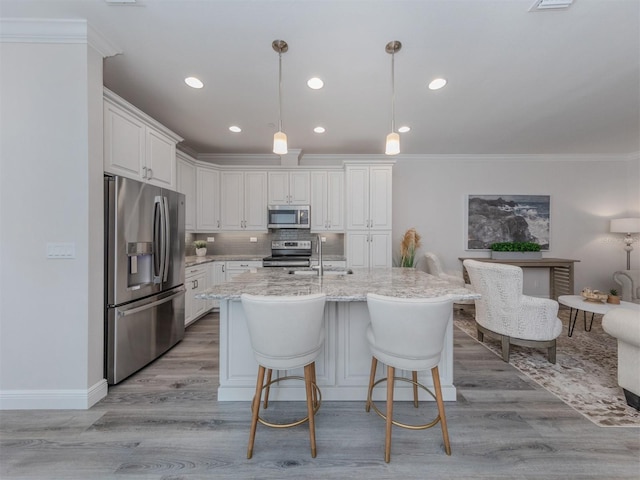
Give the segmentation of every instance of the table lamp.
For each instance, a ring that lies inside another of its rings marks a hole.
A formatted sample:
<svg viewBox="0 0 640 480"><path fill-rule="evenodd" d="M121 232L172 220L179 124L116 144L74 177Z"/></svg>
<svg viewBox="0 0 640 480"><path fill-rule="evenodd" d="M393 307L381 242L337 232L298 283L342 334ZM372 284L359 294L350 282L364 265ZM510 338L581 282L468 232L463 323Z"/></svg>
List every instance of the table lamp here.
<svg viewBox="0 0 640 480"><path fill-rule="evenodd" d="M640 218L621 218L619 219L612 219L610 222L610 232L615 233L625 233L626 235L624 239L625 245L624 249L627 253L627 270L630 270L630 254L633 249L632 244L633 240L630 233L640 233Z"/></svg>

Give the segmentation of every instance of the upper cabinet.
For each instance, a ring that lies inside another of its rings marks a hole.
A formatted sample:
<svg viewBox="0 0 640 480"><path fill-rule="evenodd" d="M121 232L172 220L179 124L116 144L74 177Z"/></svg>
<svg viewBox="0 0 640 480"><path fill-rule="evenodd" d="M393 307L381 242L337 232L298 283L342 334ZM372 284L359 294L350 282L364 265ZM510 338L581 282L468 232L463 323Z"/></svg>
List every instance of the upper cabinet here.
<svg viewBox="0 0 640 480"><path fill-rule="evenodd" d="M311 221L311 232L330 231L340 232L344 231L344 172L340 170L333 171L311 171L311 209L310 213Z"/></svg>
<svg viewBox="0 0 640 480"><path fill-rule="evenodd" d="M221 229L227 231L267 231L267 171L235 171L229 170L220 172L220 219Z"/></svg>
<svg viewBox="0 0 640 480"><path fill-rule="evenodd" d="M268 205L309 205L311 200L310 191L310 173L307 171L270 171L268 174Z"/></svg>
<svg viewBox="0 0 640 480"><path fill-rule="evenodd" d="M182 152L177 152L176 161L176 173L177 181L176 190L185 195L185 230L188 232L194 231L196 227L196 171L195 160Z"/></svg>
<svg viewBox="0 0 640 480"><path fill-rule="evenodd" d="M196 168L197 187L196 204L197 211L196 220L196 231L203 232L215 232L220 231L221 227L220 208L220 173L217 168L199 165Z"/></svg>
<svg viewBox="0 0 640 480"><path fill-rule="evenodd" d="M346 165L347 217L347 229L358 230L390 230L392 226L392 165Z"/></svg>
<svg viewBox="0 0 640 480"><path fill-rule="evenodd" d="M183 139L169 130L135 107L105 88L104 97L104 171L110 173L124 176L174 190L176 189L176 144Z"/></svg>

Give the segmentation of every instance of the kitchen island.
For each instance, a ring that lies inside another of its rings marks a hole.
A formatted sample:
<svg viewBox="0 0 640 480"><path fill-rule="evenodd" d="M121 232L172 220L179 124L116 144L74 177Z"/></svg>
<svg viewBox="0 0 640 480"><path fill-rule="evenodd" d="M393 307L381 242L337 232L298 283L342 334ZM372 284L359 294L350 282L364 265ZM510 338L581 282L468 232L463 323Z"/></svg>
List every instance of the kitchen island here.
<svg viewBox="0 0 640 480"><path fill-rule="evenodd" d="M371 356L365 334L369 321L366 299L367 293L406 298L418 298L446 296L455 301L477 299L480 295L415 269L399 268L355 269L349 274L327 270L322 278L306 270L293 275L291 268L260 268L253 272L239 275L229 282L214 287L197 296L220 300L220 348L218 401L250 401L254 395L257 367L251 346L240 296L244 293L259 295L304 295L323 292L328 296L325 311L325 342L323 352L316 361L317 382L322 391L322 398L326 400L350 400L365 401L367 393ZM444 400L455 401L456 391L453 381L453 321L447 328L444 349L439 367ZM304 400L305 394L303 382L284 382L271 388L270 400ZM412 390L409 384L397 387L396 399L411 399ZM430 372L424 372L420 377L422 383L432 386ZM281 376L302 375L301 371L279 372ZM384 388L374 392L382 400L385 395ZM433 400L426 395L424 400ZM381 364L379 375L383 374Z"/></svg>

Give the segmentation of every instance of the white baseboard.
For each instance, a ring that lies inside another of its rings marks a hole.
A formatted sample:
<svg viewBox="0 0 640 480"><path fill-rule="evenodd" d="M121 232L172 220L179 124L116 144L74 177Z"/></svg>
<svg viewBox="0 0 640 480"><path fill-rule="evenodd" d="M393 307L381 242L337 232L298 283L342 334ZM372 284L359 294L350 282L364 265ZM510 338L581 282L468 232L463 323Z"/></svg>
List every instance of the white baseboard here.
<svg viewBox="0 0 640 480"><path fill-rule="evenodd" d="M103 379L88 389L58 390L22 390L0 391L0 410L47 410L51 409L58 410L63 409L80 410L84 410L88 409L107 395L108 390L107 381Z"/></svg>

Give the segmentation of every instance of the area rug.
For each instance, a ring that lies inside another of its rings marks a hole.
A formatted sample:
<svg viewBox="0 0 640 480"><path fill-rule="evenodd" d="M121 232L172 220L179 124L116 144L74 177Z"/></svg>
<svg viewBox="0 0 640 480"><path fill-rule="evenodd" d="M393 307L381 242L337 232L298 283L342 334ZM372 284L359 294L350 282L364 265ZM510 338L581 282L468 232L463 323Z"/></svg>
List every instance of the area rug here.
<svg viewBox="0 0 640 480"><path fill-rule="evenodd" d="M555 365L548 362L545 349L529 348L511 345L510 364L531 379L559 398L595 424L605 427L640 427L640 413L626 404L623 391L617 384L617 340L606 333L601 326L602 315L595 315L591 332L585 332L581 313L578 318L572 337L567 337L569 318L569 310L560 310L559 317L563 323L563 331L557 340L557 357ZM477 335L472 308L467 310L457 311L454 317L454 325L477 341ZM501 358L501 346L498 340L485 335L483 345ZM591 319L588 314L587 323Z"/></svg>

